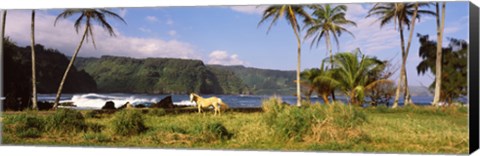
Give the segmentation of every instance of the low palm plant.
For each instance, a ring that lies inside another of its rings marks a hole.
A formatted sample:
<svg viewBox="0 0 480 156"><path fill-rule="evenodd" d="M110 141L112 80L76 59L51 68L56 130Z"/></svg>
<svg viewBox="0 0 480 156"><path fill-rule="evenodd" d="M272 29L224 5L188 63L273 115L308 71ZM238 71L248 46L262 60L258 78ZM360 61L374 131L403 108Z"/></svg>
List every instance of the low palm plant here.
<svg viewBox="0 0 480 156"><path fill-rule="evenodd" d="M373 81L369 78L371 74L369 73L380 69L384 67L384 62L377 59L378 58L370 57L363 55L358 49L351 53L339 53L333 56L333 60L332 60L334 68L332 72L333 72L335 78L322 77L325 79L327 79L338 84L338 88L346 94L350 104L357 105L363 104L365 92L380 83L390 82L390 80L384 79L378 79Z"/></svg>

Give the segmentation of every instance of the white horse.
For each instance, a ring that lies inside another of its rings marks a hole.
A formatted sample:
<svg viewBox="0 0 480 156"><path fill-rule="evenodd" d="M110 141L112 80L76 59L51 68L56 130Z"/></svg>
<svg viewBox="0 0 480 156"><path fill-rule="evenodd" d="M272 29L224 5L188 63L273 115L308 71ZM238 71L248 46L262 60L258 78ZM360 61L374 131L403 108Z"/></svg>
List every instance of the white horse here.
<svg viewBox="0 0 480 156"><path fill-rule="evenodd" d="M221 111L220 110L221 108L225 110L228 109L228 105L221 100L220 98L216 97L204 98L196 94L192 93L190 95L190 100L191 102L195 102L198 108L198 112L200 113L202 112L202 108L207 108L213 105L215 113L214 113L216 116L217 112L218 112L220 116Z"/></svg>

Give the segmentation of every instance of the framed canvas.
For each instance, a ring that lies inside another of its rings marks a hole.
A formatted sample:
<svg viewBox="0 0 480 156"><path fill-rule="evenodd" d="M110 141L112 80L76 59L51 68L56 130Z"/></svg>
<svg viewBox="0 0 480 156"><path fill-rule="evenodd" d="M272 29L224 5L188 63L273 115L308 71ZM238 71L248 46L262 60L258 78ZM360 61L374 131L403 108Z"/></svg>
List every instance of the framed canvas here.
<svg viewBox="0 0 480 156"><path fill-rule="evenodd" d="M1 43L2 81L1 141L2 146L65 146L79 148L97 147L121 149L208 150L230 152L251 151L325 153L345 152L374 154L379 153L422 154L471 154L479 148L478 104L479 34L479 14L477 5L467 1L409 1L405 2L370 2L338 3L329 2L213 5L128 6L90 7L24 8L4 9L1 13L2 38Z"/></svg>

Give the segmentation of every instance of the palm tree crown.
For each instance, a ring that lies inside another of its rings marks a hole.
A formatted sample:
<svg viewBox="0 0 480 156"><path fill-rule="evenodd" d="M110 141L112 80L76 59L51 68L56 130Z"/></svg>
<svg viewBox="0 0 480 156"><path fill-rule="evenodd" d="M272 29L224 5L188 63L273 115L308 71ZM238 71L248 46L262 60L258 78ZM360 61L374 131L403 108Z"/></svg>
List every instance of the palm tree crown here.
<svg viewBox="0 0 480 156"><path fill-rule="evenodd" d="M94 22L97 22L101 26L108 32L110 36L116 36L112 26L107 22L106 17L107 16L112 17L121 21L125 23L126 25L126 23L123 18L115 13L105 9L66 9L60 14L56 17L54 25L58 22L58 20L62 18L65 19L70 17L76 14L80 14L80 15L76 20L74 24L77 33L78 33L80 28L83 22L87 33L86 34L87 42L90 37L95 48L96 46L93 36L93 26Z"/></svg>
<svg viewBox="0 0 480 156"><path fill-rule="evenodd" d="M381 28L382 27L388 24L393 21L395 23L395 27L399 21L398 25L407 26L407 29L410 29L410 25L411 21L410 18L414 15L415 9L415 3L376 3L373 7L373 8L369 10L367 17L375 16L379 16L380 17L376 20L381 22L380 23ZM435 13L429 10L423 10L419 8L423 7L427 7L431 5L430 3L418 3L418 9L416 17L419 21L422 15L435 15Z"/></svg>
<svg viewBox="0 0 480 156"><path fill-rule="evenodd" d="M356 26L356 23L350 20L346 19L345 14L347 10L347 6L343 5L339 5L332 8L329 4L325 5L315 5L311 7L314 11L311 15L315 18L312 20L305 20L304 22L307 29L306 33L305 38L309 38L315 36L311 43L311 48L316 41L316 47L324 36L329 37L331 34L337 44L337 48L339 48L339 43L338 38L344 31L354 37L353 33L342 26Z"/></svg>

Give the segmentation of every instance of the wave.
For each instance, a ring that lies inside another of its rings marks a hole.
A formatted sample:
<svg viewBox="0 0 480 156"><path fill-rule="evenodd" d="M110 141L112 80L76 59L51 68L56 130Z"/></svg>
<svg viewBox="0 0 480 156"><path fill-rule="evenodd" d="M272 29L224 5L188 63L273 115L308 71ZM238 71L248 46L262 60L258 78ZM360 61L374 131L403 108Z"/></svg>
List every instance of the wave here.
<svg viewBox="0 0 480 156"><path fill-rule="evenodd" d="M99 109L104 106L106 102L110 101L114 102L115 107L119 107L123 105L127 102L129 102L134 105L142 104L147 105L149 105L155 103L160 100L157 99L159 98L140 98L133 96L122 96L104 95L92 93L88 93L90 94L73 95L71 99L69 100L64 100L60 102L71 102L78 107L82 107L95 108Z"/></svg>
<svg viewBox="0 0 480 156"><path fill-rule="evenodd" d="M196 104L195 103L190 101L191 100L183 100L179 102L173 102L175 106L176 105L189 106L195 106Z"/></svg>

